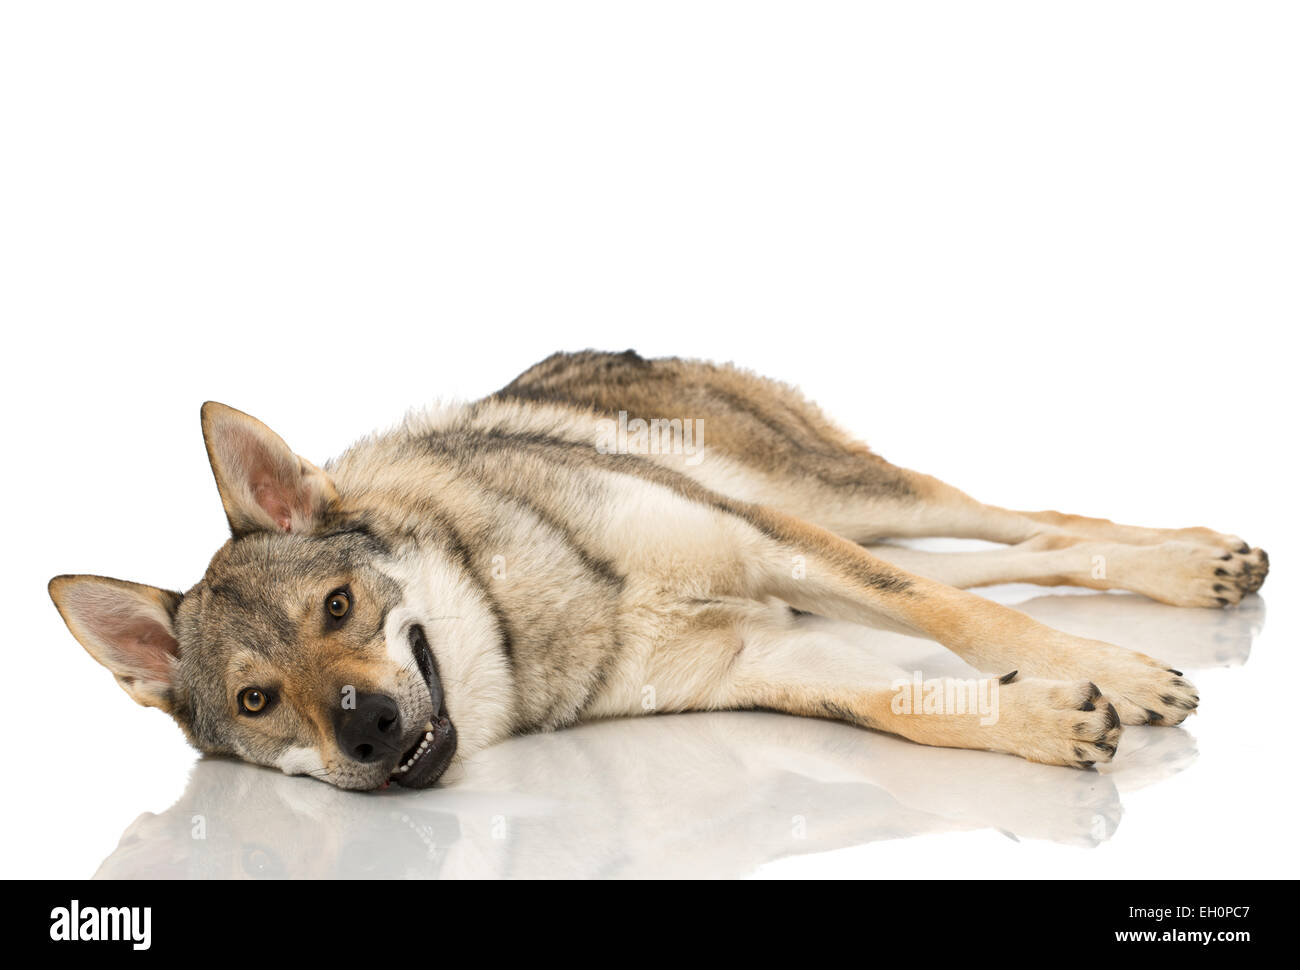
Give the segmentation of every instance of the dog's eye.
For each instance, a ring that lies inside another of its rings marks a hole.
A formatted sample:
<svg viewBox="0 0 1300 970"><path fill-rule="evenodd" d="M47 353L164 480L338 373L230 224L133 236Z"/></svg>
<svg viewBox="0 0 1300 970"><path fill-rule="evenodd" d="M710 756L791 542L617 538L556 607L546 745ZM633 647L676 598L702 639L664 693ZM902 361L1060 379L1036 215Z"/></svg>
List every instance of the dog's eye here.
<svg viewBox="0 0 1300 970"><path fill-rule="evenodd" d="M249 687L240 692L238 700L242 713L257 714L265 710L271 702L271 694L259 688Z"/></svg>
<svg viewBox="0 0 1300 970"><path fill-rule="evenodd" d="M331 593L327 598L325 604L328 613L335 619L341 619L347 615L351 606L350 598L346 591L341 590Z"/></svg>

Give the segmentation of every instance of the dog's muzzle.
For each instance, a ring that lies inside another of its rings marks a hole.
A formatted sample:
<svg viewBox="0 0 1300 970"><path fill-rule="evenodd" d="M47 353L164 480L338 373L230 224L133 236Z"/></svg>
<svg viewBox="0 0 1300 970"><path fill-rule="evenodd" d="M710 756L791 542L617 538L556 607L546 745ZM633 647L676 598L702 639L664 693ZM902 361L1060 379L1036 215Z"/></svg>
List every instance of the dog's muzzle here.
<svg viewBox="0 0 1300 970"><path fill-rule="evenodd" d="M456 731L446 712L445 697L435 659L422 626L415 624L410 629L408 636L413 658L429 690L432 708L436 713L432 720L427 722L398 760L389 779L405 787L421 788L431 786L446 770L457 748Z"/></svg>

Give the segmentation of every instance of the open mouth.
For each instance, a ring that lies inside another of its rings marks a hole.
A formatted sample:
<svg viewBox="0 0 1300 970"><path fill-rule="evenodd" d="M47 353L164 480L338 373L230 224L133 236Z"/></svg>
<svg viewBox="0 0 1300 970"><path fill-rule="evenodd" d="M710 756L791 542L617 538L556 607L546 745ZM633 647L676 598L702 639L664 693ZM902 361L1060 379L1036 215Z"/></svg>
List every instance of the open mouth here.
<svg viewBox="0 0 1300 970"><path fill-rule="evenodd" d="M432 785L445 771L455 753L457 742L455 728L447 715L444 696L436 662L422 627L417 624L411 627L408 637L414 660L429 690L433 708L437 713L431 721L427 722L411 745L400 757L389 779L407 787L423 788Z"/></svg>

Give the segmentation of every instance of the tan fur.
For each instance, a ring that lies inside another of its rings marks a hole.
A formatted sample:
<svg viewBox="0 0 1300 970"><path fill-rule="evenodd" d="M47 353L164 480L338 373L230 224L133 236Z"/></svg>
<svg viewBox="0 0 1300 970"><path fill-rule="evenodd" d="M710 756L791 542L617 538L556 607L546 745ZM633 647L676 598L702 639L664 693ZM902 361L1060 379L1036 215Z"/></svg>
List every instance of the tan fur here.
<svg viewBox="0 0 1300 970"><path fill-rule="evenodd" d="M1122 722L1178 724L1199 701L1192 685L1160 661L1098 641L1071 636L956 587L1013 581L1128 589L1181 605L1224 606L1259 588L1268 558L1232 537L1203 530L1142 530L1056 513L1018 513L986 505L931 477L895 467L845 435L793 389L727 366L591 352L551 357L484 401L423 411L317 468L256 420L218 404L203 408L204 437L234 537L195 588L154 619L180 646L175 682L156 685L199 746L318 776L345 787L372 787L388 778L391 766L353 764L334 740L339 690L358 684L399 698L403 729L417 732L431 714L427 689L412 673L410 630L425 629L444 683L447 712L459 729L461 757L512 733L561 727L585 719L669 710L770 707L796 714L838 718L935 745L992 749L1054 764L1086 765L1111 758ZM803 624L789 609L933 638L991 677L971 685L1000 698L996 719L955 711L899 711L899 671ZM140 590L83 577L57 580L56 600L74 632L99 660L123 677L122 651L102 641L117 628L103 618L141 602ZM601 443L614 417L630 415L680 430L689 421L704 452L609 453ZM996 551L941 556L863 541L926 535L974 537L1015 544ZM273 683L285 709L246 726L237 713L212 714L249 683ZM321 598L347 582L357 595L357 618L345 636L321 621ZM259 623L264 643L248 646L250 625Z"/></svg>

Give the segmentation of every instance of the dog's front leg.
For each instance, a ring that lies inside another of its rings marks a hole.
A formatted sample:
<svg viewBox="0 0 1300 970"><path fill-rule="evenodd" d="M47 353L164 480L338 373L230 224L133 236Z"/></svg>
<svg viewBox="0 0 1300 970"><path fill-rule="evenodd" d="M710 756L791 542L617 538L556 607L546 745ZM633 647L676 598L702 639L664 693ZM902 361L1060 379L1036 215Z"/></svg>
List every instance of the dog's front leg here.
<svg viewBox="0 0 1300 970"><path fill-rule="evenodd" d="M859 546L815 526L765 508L754 513L768 540L761 544L755 593L782 598L798 608L832 618L887 625L940 642L983 672L996 673L1019 670L1023 678L1094 682L1114 705L1124 723L1178 724L1195 708L1199 698L1193 686L1168 665L1150 657L1103 642L1072 636L1043 625L1018 611L907 572L876 557Z"/></svg>
<svg viewBox="0 0 1300 970"><path fill-rule="evenodd" d="M800 715L837 719L894 734L925 745L1006 752L1040 763L1081 767L1112 760L1122 728L1115 707L1087 680L1059 681L1012 676L965 681L949 678L923 680L875 658L859 645L792 620L786 623L744 624L737 630L741 648L726 676L720 706L765 707Z"/></svg>

